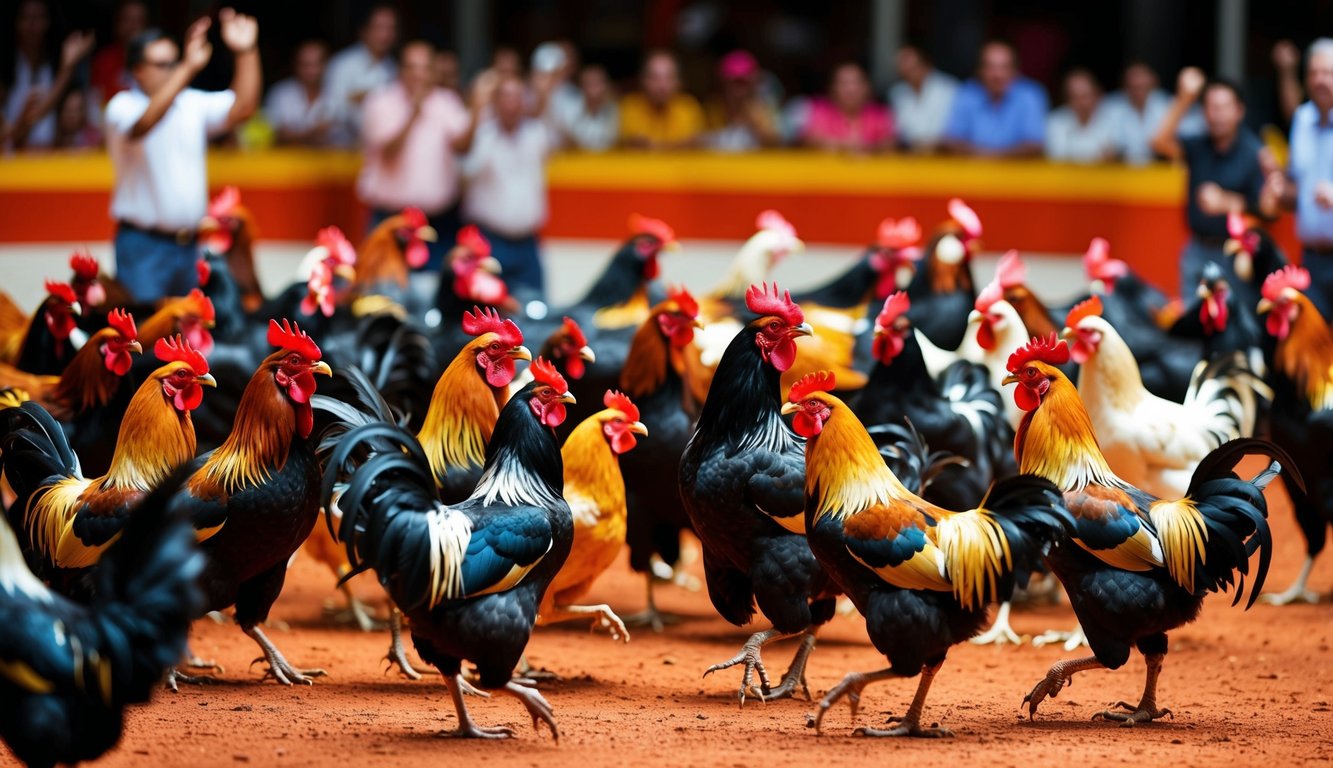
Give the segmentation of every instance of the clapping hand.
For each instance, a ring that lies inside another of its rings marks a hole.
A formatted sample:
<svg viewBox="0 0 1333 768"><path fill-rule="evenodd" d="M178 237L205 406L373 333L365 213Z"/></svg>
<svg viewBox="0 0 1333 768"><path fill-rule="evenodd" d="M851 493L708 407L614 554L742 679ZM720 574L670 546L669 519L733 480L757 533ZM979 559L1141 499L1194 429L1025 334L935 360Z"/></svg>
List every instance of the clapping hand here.
<svg viewBox="0 0 1333 768"><path fill-rule="evenodd" d="M211 25L211 21L207 16L193 23L185 32L183 62L188 69L195 72L200 71L206 67L211 58L212 52L212 46L208 40L207 33Z"/></svg>
<svg viewBox="0 0 1333 768"><path fill-rule="evenodd" d="M257 45L258 25L254 17L237 13L233 8L223 8L218 15L221 26L221 38L230 50L237 53L253 51Z"/></svg>

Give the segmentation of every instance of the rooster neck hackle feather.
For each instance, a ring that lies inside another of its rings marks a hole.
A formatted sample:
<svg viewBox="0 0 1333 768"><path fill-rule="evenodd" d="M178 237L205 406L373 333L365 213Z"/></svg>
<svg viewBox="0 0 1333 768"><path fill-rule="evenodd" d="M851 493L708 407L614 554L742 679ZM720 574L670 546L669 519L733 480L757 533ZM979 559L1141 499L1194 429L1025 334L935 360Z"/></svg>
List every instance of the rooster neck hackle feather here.
<svg viewBox="0 0 1333 768"><path fill-rule="evenodd" d="M190 413L178 411L162 390L162 381L179 369L189 367L186 363L174 362L160 368L142 384L131 399L121 422L116 445L104 485L147 492L161 483L177 467L193 459L196 451L196 437Z"/></svg>
<svg viewBox="0 0 1333 768"><path fill-rule="evenodd" d="M1079 491L1090 484L1124 488L1125 484L1111 471L1100 450L1091 420L1073 384L1051 367L1051 384L1039 407L1025 414L1017 435L1017 450L1020 472L1045 477L1066 493Z"/></svg>
<svg viewBox="0 0 1333 768"><path fill-rule="evenodd" d="M672 356L668 340L664 337L657 321L657 316L664 310L665 304L660 304L653 308L648 318L638 328L631 342L619 380L619 388L633 398L644 397L658 390L667 379L669 368L674 368L679 356ZM675 373L679 375L681 370L675 369Z"/></svg>
<svg viewBox="0 0 1333 768"><path fill-rule="evenodd" d="M248 383L236 412L232 430L226 439L189 481L188 488L195 495L205 498L227 497L242 488L260 485L285 465L296 431L296 417L291 403L274 379L274 368L287 352L279 351L264 361Z"/></svg>
<svg viewBox="0 0 1333 768"><path fill-rule="evenodd" d="M1304 394L1313 410L1333 410L1333 335L1313 304L1301 293L1292 300L1300 307L1287 338L1278 342L1274 356L1274 367L1293 382L1298 390ZM1274 312L1285 311L1279 306Z"/></svg>
<svg viewBox="0 0 1333 768"><path fill-rule="evenodd" d="M468 343L449 365L437 383L418 437L438 483L449 469L484 465L487 447L501 409L508 398L508 386L496 391L488 385L476 363L476 355L498 337L492 333L486 333Z"/></svg>
<svg viewBox="0 0 1333 768"><path fill-rule="evenodd" d="M109 341L120 338L121 334L113 328L104 328L95 333L74 356L62 372L57 390L57 398L71 404L77 413L104 406L113 398L122 378L107 370L100 348Z"/></svg>
<svg viewBox="0 0 1333 768"><path fill-rule="evenodd" d="M605 420L620 415L618 411L604 410L585 419L570 434L561 450L564 473L564 495L575 492L589 499L594 503L588 507L570 508L575 513L600 510L606 512L618 510L623 515L626 508L626 495L619 462L603 432L602 426ZM579 519L575 518L576 525L585 526L596 525L597 519Z"/></svg>
<svg viewBox="0 0 1333 768"><path fill-rule="evenodd" d="M1088 324L1102 334L1097 350L1080 368L1078 383L1078 392L1085 402L1105 403L1108 407L1123 411L1129 411L1148 394L1143 384L1138 364L1130 348L1116 330L1108 323L1099 318Z"/></svg>
<svg viewBox="0 0 1333 768"><path fill-rule="evenodd" d="M805 481L807 504L813 503L813 518L816 523L826 515L842 521L873 506L911 498L910 494L885 463L871 437L841 401L829 394L817 395L820 401L833 406L834 413L824 422L821 432L807 441L806 452L807 469Z"/></svg>

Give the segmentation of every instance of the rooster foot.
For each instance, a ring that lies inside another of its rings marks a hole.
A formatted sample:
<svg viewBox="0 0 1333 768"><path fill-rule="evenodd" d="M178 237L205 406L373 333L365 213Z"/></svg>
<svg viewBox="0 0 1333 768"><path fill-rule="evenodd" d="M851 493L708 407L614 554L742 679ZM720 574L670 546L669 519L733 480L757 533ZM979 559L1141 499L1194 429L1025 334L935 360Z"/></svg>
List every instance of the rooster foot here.
<svg viewBox="0 0 1333 768"><path fill-rule="evenodd" d="M539 681L554 682L559 682L563 680L557 673L546 669L532 666L525 653L521 658L512 680L520 685L533 686Z"/></svg>
<svg viewBox="0 0 1333 768"><path fill-rule="evenodd" d="M1157 708L1154 702L1142 702L1138 705L1132 705L1123 701L1119 701L1112 706L1118 709L1109 709L1092 715L1092 720L1104 720L1119 721L1123 726L1131 727L1137 723L1147 723L1168 716L1174 719L1172 711L1167 708Z"/></svg>
<svg viewBox="0 0 1333 768"><path fill-rule="evenodd" d="M600 629L606 630L613 641L630 642L630 634L623 620L618 616L606 605L591 606L596 610L596 618L591 622L590 632L596 632Z"/></svg>
<svg viewBox="0 0 1333 768"><path fill-rule="evenodd" d="M1087 638L1080 625L1073 630L1066 632L1050 630L1034 638L1032 643L1034 647L1041 647L1049 644L1062 643L1063 650L1070 653L1080 647L1088 646Z"/></svg>
<svg viewBox="0 0 1333 768"><path fill-rule="evenodd" d="M345 626L356 625L362 632L382 631L387 627L387 623L376 619L366 604L357 598L349 595L347 605L341 609L330 606L325 607L324 614L329 620L338 625Z"/></svg>
<svg viewBox="0 0 1333 768"><path fill-rule="evenodd" d="M880 729L861 727L854 730L853 735L878 738L891 737L939 738L952 738L955 734L949 729L941 727L938 723L934 723L929 727L922 727L917 719L910 720L905 717L897 716L888 718L887 722L896 722L900 724L896 727L887 729Z"/></svg>
<svg viewBox="0 0 1333 768"><path fill-rule="evenodd" d="M654 633L661 634L667 625L678 625L682 620L679 615L662 612L653 607L644 611L623 617L622 622L625 627L642 628L650 628Z"/></svg>
<svg viewBox="0 0 1333 768"><path fill-rule="evenodd" d="M1012 628L1009 620L1010 604L1006 602L1001 604L993 624L990 629L972 638L970 642L976 645L1004 645L1008 644L1021 645L1024 640Z"/></svg>
<svg viewBox="0 0 1333 768"><path fill-rule="evenodd" d="M554 741L559 742L559 731L553 717L553 711L550 705L535 688L511 681L498 691L521 700L532 719L534 730L540 730L540 723L545 722L551 731Z"/></svg>
<svg viewBox="0 0 1333 768"><path fill-rule="evenodd" d="M182 683L189 685L206 685L218 683L218 680L212 676L200 675L193 676L181 674L176 668L172 668L168 673L165 679L165 688L174 693L178 693L178 684Z"/></svg>
<svg viewBox="0 0 1333 768"><path fill-rule="evenodd" d="M194 654L187 645L186 653L185 666L191 669L204 670L221 674L225 673L225 668L214 660L205 660Z"/></svg>
<svg viewBox="0 0 1333 768"><path fill-rule="evenodd" d="M1035 714L1041 702L1047 698L1055 698L1063 688L1072 685L1072 677L1075 672L1104 667L1095 657L1089 657L1084 659L1072 660L1058 662L1051 667L1047 674L1024 698L1023 704L1028 706L1029 719L1035 719Z"/></svg>
<svg viewBox="0 0 1333 768"><path fill-rule="evenodd" d="M384 670L386 674L392 669L396 667L401 675L406 678L414 681L422 679L423 672L416 669L408 658L406 651L400 639L391 644L388 651L382 660L385 664Z"/></svg>
<svg viewBox="0 0 1333 768"><path fill-rule="evenodd" d="M294 667L275 651L272 655L258 657L251 662L250 667L259 662L266 662L270 665L264 670L264 675L260 678L260 682L271 679L281 684L290 686L296 683L307 685L313 685L313 678L327 676L327 671L322 669L298 669Z"/></svg>
<svg viewBox="0 0 1333 768"><path fill-rule="evenodd" d="M474 723L470 723L451 731L440 731L435 735L440 738L464 738L487 739L495 740L512 738L516 733L508 727L499 727L487 728L479 726Z"/></svg>
<svg viewBox="0 0 1333 768"><path fill-rule="evenodd" d="M1280 593L1265 593L1260 596L1259 602L1270 605L1281 606L1296 604L1317 604L1319 600L1319 595L1313 591L1296 586Z"/></svg>
<svg viewBox="0 0 1333 768"><path fill-rule="evenodd" d="M704 676L739 665L745 665L738 694L739 704L743 708L748 693L754 690L753 684L755 673L759 674L760 692L772 690L771 682L762 660L761 649L763 645L772 640L778 639L783 636L775 630L769 630L752 635L736 656L724 662L710 666L705 672ZM761 699L766 697L761 695Z"/></svg>
<svg viewBox="0 0 1333 768"><path fill-rule="evenodd" d="M798 685L806 701L813 701L805 675L806 664L815 644L815 634L807 633L802 636L801 642L789 668L776 688L769 688L765 686L758 688L751 688L751 694L764 701L791 698L795 698Z"/></svg>
<svg viewBox="0 0 1333 768"><path fill-rule="evenodd" d="M862 691L870 683L883 678L882 673L869 673L851 672L845 676L841 682L828 692L824 698L819 702L818 709L814 716L807 719L807 727L813 727L818 734L822 734L822 721L826 713L836 702L845 697L848 701L852 716L854 720L859 709Z"/></svg>

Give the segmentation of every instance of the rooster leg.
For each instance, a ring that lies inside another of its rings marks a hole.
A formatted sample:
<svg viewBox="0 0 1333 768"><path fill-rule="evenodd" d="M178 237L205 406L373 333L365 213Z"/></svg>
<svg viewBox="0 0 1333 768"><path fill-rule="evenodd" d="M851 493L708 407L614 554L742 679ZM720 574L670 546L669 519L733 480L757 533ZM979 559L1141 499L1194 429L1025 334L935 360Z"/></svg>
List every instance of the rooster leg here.
<svg viewBox="0 0 1333 768"><path fill-rule="evenodd" d="M1316 604L1320 599L1315 592L1307 589L1307 583L1315 562L1314 557L1308 555L1295 581L1287 590L1279 593L1266 593L1260 596L1260 601L1273 605L1288 605L1294 603L1301 603Z"/></svg>
<svg viewBox="0 0 1333 768"><path fill-rule="evenodd" d="M1011 607L1011 603L1007 601L1000 605L993 624L989 630L970 639L970 643L978 645L992 644L999 645L1011 644L1018 645L1022 644L1022 638L1012 629L1009 619Z"/></svg>
<svg viewBox="0 0 1333 768"><path fill-rule="evenodd" d="M788 638L795 635L782 633L775 629L771 629L753 634L747 641L737 655L727 661L710 666L704 673L704 678L714 672L744 664L744 670L738 695L740 704L743 708L748 692L752 689L754 674L758 673L761 689L766 690L772 687L761 654L762 647L771 642Z"/></svg>
<svg viewBox="0 0 1333 768"><path fill-rule="evenodd" d="M550 705L535 688L511 680L502 688L498 692L513 696L521 701L532 718L534 730L539 730L540 722L545 722L550 729L554 740L558 743L559 737L559 732L553 717L553 711Z"/></svg>
<svg viewBox="0 0 1333 768"><path fill-rule="evenodd" d="M364 632L378 631L385 628L385 623L375 619L369 607L354 594L348 584L341 584L338 588L346 600L346 606L341 609L336 609L331 606L326 608L326 613L332 621L338 624L355 624Z"/></svg>
<svg viewBox="0 0 1333 768"><path fill-rule="evenodd" d="M897 722L897 726L889 729L857 728L853 734L869 737L891 737L948 738L954 735L949 729L940 727L937 722L929 727L921 727L920 720L926 698L934 677L942 665L941 661L934 665L923 667L920 677L919 685L907 712L901 717L890 717L888 722Z"/></svg>
<svg viewBox="0 0 1333 768"><path fill-rule="evenodd" d="M422 673L414 668L407 656L402 636L402 621L403 615L397 607L391 608L389 625L391 636L391 644L389 650L384 658L388 663L386 669L396 666L402 675L412 680L418 680L422 679Z"/></svg>
<svg viewBox="0 0 1333 768"><path fill-rule="evenodd" d="M218 682L216 678L210 676L202 675L193 676L181 674L176 668L172 668L167 674L164 682L165 688L174 693L178 693L178 684L197 685L203 685L212 684Z"/></svg>
<svg viewBox="0 0 1333 768"><path fill-rule="evenodd" d="M1114 706L1124 711L1108 710L1095 714L1092 719L1114 720L1120 722L1125 726L1132 726L1136 723L1150 722L1165 716L1174 717L1170 709L1156 707L1156 687L1164 659L1164 654L1153 654L1145 657L1147 668L1145 686L1141 699L1137 706L1121 701Z"/></svg>
<svg viewBox="0 0 1333 768"><path fill-rule="evenodd" d="M815 646L816 641L815 630L812 628L802 635L800 643L789 668L776 688L769 689L762 687L750 691L763 701L794 697L798 686L802 690L807 701L813 701L806 681L805 672L808 659Z"/></svg>
<svg viewBox="0 0 1333 768"><path fill-rule="evenodd" d="M666 625L679 623L680 618L674 615L661 612L656 605L654 593L656 577L651 572L646 576L647 592L647 606L645 610L639 613L624 617L624 624L629 627L650 627L654 633L662 633Z"/></svg>
<svg viewBox="0 0 1333 768"><path fill-rule="evenodd" d="M1081 671L1104 668L1103 664L1095 656L1081 659L1061 661L1052 666L1045 677L1025 696L1023 703L1029 706L1029 719L1035 719L1035 713L1041 701L1048 697L1053 698L1057 696L1060 690L1072 682L1072 675Z"/></svg>
<svg viewBox="0 0 1333 768"><path fill-rule="evenodd" d="M547 669L533 667L525 653L521 656L513 677L514 681L524 685L533 685L538 681L560 681L564 680L556 673Z"/></svg>
<svg viewBox="0 0 1333 768"><path fill-rule="evenodd" d="M201 658L194 654L190 647L187 644L185 666L192 669L200 669L221 674L225 673L225 669L214 660L210 659L206 660Z"/></svg>
<svg viewBox="0 0 1333 768"><path fill-rule="evenodd" d="M514 730L504 727L484 728L477 725L472 719L467 709L464 698L465 690L473 686L464 682L461 675L444 675L444 681L449 691L459 722L458 728L452 731L441 731L437 735L441 737L460 738L504 739L514 736Z"/></svg>
<svg viewBox="0 0 1333 768"><path fill-rule="evenodd" d="M628 643L631 639L625 624L607 604L598 605L579 605L557 606L539 619L541 625L554 624L593 616L591 631L605 628L613 639Z"/></svg>
<svg viewBox="0 0 1333 768"><path fill-rule="evenodd" d="M817 733L822 733L822 719L827 712L839 699L847 697L853 720L859 710L861 693L868 684L897 676L889 669L870 672L851 672L821 700L816 714L807 720L807 727L814 727Z"/></svg>
<svg viewBox="0 0 1333 768"><path fill-rule="evenodd" d="M1067 652L1071 652L1080 647L1086 647L1088 643L1086 635L1080 625L1075 627L1072 631L1065 632L1053 630L1048 631L1033 639L1033 647L1041 647L1048 644L1063 643L1063 649Z"/></svg>
<svg viewBox="0 0 1333 768"><path fill-rule="evenodd" d="M259 645L264 655L256 659L252 664L262 660L270 664L261 681L270 677L284 685L298 683L313 685L313 678L326 676L327 672L322 669L298 669L292 666L266 636L258 626L243 627L243 631Z"/></svg>

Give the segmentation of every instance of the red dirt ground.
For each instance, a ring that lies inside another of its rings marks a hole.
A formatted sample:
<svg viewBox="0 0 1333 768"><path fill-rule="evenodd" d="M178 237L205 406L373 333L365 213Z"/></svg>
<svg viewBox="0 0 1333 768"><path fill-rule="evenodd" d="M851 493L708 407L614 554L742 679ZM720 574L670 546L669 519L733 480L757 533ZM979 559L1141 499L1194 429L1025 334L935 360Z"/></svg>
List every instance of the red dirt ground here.
<svg viewBox="0 0 1333 768"><path fill-rule="evenodd" d="M953 740L867 740L850 735L854 725L874 725L906 708L916 681L889 681L870 687L854 724L844 703L827 715L822 738L804 726L812 705L804 701L736 704L737 669L700 679L707 665L731 657L747 634L717 618L705 595L667 586L659 592L663 607L686 618L660 636L641 629L627 646L577 627L538 630L529 649L533 664L560 672L565 680L542 684L563 733L559 744L533 730L518 701L469 699L479 724L513 726L519 737L507 742L444 741L433 734L455 726L453 710L438 676L412 682L381 672L387 635L333 627L322 617L322 605L335 597L328 572L304 557L294 565L272 618L290 625L269 634L296 665L325 667L332 675L310 687L287 688L259 680L259 668L246 670L256 647L234 627L200 620L191 636L196 652L226 665L223 684L158 694L151 704L131 711L124 742L101 762L106 766L189 765L327 766L343 759L358 765L486 764L585 768L592 765L745 766L895 761L920 768L984 762L986 768L1038 765L1328 765L1333 751L1333 605L1229 608L1229 596L1211 596L1199 621L1174 633L1159 690L1159 703L1174 710L1175 719L1129 729L1088 718L1117 699L1138 700L1145 666L1137 655L1122 671L1082 673L1059 698L1045 702L1035 723L1020 714L1019 701L1054 661L1070 655L1058 648L958 646L950 656L930 693L925 720L938 721L957 733ZM822 634L807 675L818 697L850 671L883 668L884 660L869 645L859 616L838 616ZM1285 588L1299 567L1304 546L1280 491L1271 515L1278 548L1268 583L1274 591ZM604 576L592 596L629 613L642 607L641 582L621 563ZM1064 605L1017 609L1012 624L1023 634L1073 626L1072 615ZM1333 586L1333 556L1325 556L1310 585L1324 594ZM788 641L765 654L775 676L785 669L794 645ZM363 582L360 592L373 597L377 586ZM0 764L13 760L0 750Z"/></svg>

